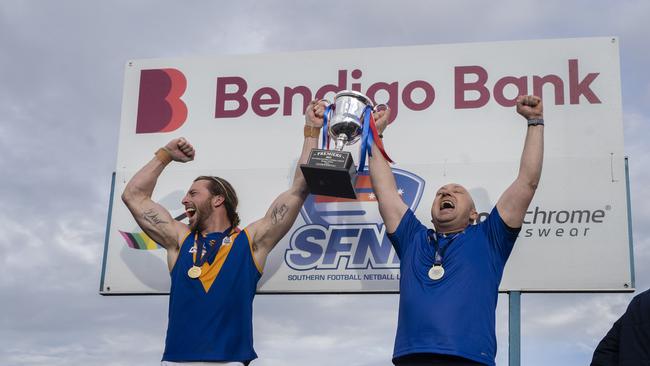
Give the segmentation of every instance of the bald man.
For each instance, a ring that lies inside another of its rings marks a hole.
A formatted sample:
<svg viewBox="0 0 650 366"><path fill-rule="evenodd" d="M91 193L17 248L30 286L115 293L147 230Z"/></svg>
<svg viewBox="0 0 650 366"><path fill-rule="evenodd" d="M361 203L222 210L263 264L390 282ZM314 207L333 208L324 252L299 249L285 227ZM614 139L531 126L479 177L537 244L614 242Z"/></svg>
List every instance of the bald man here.
<svg viewBox="0 0 650 366"><path fill-rule="evenodd" d="M397 333L394 346L393 361L394 365L487 365L494 366L496 353L495 318L498 290L505 265L522 225L524 216L536 190L541 175L543 156L543 111L541 98L534 96L519 96L517 100L517 112L527 120L527 131L517 177L501 196L485 221L475 224L478 214L469 192L460 184L452 183L439 187L431 208L431 219L434 229L427 229L401 199L390 167L374 144L369 166L371 179L388 235L400 259L400 300ZM378 130L383 132L386 126L390 109L376 117Z"/></svg>

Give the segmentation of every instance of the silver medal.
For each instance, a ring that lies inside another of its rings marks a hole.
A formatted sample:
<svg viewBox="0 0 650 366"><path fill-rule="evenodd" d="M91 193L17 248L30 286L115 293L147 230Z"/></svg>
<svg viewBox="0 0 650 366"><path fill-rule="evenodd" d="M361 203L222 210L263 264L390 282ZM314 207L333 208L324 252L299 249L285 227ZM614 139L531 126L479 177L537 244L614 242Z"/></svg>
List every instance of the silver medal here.
<svg viewBox="0 0 650 366"><path fill-rule="evenodd" d="M435 265L430 268L430 269L428 273L429 278L433 280L437 280L441 279L444 275L445 271L443 267L440 265Z"/></svg>

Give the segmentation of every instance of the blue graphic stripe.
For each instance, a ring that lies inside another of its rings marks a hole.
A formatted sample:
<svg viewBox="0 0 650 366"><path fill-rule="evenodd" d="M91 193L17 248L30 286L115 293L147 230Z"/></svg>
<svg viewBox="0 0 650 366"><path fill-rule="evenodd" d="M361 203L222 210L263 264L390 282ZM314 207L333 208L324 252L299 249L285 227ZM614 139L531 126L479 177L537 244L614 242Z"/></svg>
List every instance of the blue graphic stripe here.
<svg viewBox="0 0 650 366"><path fill-rule="evenodd" d="M323 216L348 216L365 215L367 211L363 210L340 210L338 211L333 211L321 212L320 215Z"/></svg>
<svg viewBox="0 0 650 366"><path fill-rule="evenodd" d="M372 193L373 191L373 189L371 188L355 188L355 191L359 193Z"/></svg>

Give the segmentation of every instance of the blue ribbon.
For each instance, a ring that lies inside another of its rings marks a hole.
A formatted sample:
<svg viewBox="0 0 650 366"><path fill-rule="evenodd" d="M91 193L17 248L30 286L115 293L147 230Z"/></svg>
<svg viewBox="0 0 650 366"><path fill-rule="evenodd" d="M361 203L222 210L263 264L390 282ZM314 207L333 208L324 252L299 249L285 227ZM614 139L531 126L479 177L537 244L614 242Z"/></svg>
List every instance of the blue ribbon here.
<svg viewBox="0 0 650 366"><path fill-rule="evenodd" d="M362 173L365 168L366 155L372 156L372 152L373 138L370 127L370 118L373 111L372 107L366 106L364 113L364 121L362 127L362 132L360 154L360 161L358 169L358 173Z"/></svg>
<svg viewBox="0 0 650 366"><path fill-rule="evenodd" d="M328 129L328 116L332 108L332 103L325 108L323 119L323 129L322 138L321 149L327 149L327 147L326 142L329 136Z"/></svg>

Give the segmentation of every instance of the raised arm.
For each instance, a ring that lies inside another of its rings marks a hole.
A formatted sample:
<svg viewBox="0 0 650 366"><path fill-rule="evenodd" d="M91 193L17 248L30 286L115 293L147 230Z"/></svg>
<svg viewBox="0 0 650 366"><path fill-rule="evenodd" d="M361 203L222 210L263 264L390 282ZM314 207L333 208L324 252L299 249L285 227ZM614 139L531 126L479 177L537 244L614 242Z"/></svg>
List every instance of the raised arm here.
<svg viewBox="0 0 650 366"><path fill-rule="evenodd" d="M395 179L389 164L380 152L375 144L372 145L372 155L369 159L369 171L373 190L377 198L379 207L380 214L389 233L395 232L402 218L408 207L403 201L397 190ZM376 113L375 118L378 131L382 133L385 129L389 120L390 114L390 108Z"/></svg>
<svg viewBox="0 0 650 366"><path fill-rule="evenodd" d="M312 149L316 148L320 130L323 124L324 103L316 100L310 102L305 112L304 140L301 155L296 167L292 185L289 189L278 196L273 202L263 218L248 226L247 230L251 236L254 255L257 263L264 264L269 253L288 231L292 226L303 204L309 193L307 185L300 168L300 164L306 163Z"/></svg>
<svg viewBox="0 0 650 366"><path fill-rule="evenodd" d="M533 197L539 182L541 175L543 159L543 134L544 130L543 119L543 107L541 98L534 96L518 96L517 101L517 112L529 121L523 151L521 157L518 176L515 180L502 195L497 203L498 212L506 224L512 228L518 228L522 225L526 211Z"/></svg>
<svg viewBox="0 0 650 366"><path fill-rule="evenodd" d="M171 161L186 162L193 160L195 153L192 145L183 138L178 138L171 141L163 148L159 149L154 158L136 173L127 184L122 195L122 199L138 224L147 235L166 249L168 253L168 264L173 267L178 249L180 239L188 230L186 225L175 220L165 208L151 199L152 194L158 178L164 169Z"/></svg>

